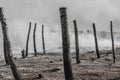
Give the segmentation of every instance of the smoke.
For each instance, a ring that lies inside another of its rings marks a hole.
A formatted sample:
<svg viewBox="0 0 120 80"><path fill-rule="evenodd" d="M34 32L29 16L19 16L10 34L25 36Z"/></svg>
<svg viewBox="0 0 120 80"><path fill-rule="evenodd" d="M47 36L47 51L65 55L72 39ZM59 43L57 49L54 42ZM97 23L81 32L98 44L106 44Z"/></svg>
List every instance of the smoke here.
<svg viewBox="0 0 120 80"><path fill-rule="evenodd" d="M14 52L16 52L20 54L20 51L26 47L26 42L29 25L30 20L32 23L32 28L31 30L29 48L30 52L33 52L33 41L32 36L33 38L33 33L34 23L37 23L36 40L37 45L37 49L40 53L42 50L41 24L45 26L45 41L46 49L48 52L53 51L61 51L62 44L61 31L60 19L59 10L60 7L67 7L68 21L69 25L69 29L71 44L71 48L74 48L74 35L72 32L74 31L73 24L73 20L76 18L79 31L85 31L88 29L92 30L92 24L93 22L96 23L96 27L97 31L103 30L105 31L109 31L109 23L111 19L113 22L114 27L114 31L118 31L120 30L119 26L120 26L119 20L120 22L120 9L119 11L120 4L119 6L120 2L119 0L0 0L0 4L4 9L5 16L7 20L10 39L11 40ZM82 34L84 35L79 35L79 38L80 48L84 47L84 49L87 48L87 49L91 47L93 51L94 49L94 39L93 35L89 34L90 35L86 35ZM103 39L105 40L98 40L100 48L112 46L111 45L111 40ZM0 44L2 45L2 38L0 41L1 41ZM116 42L116 46L118 44L120 44Z"/></svg>

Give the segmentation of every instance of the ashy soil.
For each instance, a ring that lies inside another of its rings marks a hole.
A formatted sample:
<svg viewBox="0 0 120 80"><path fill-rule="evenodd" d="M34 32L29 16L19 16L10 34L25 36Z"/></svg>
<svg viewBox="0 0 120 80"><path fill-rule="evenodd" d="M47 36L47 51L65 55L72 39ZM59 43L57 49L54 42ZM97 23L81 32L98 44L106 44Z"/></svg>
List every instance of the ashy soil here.
<svg viewBox="0 0 120 80"><path fill-rule="evenodd" d="M71 54L71 58L73 73L75 80L120 80L120 48L118 48L115 50L116 58L116 63L113 63L112 55L112 51L111 50L105 51L100 51L101 58L97 59L96 57L96 53L93 51L84 53L80 53L81 62L80 64L76 64L75 53L73 53ZM29 57L24 59L20 58L14 58L15 62L20 73L23 79L24 80L66 80L64 79L64 75L63 60L62 53L48 53L44 55L39 55L36 57L33 56L35 55L30 55ZM1 61L0 62L0 80L14 80L11 70L9 66L5 66L5 61L3 60Z"/></svg>

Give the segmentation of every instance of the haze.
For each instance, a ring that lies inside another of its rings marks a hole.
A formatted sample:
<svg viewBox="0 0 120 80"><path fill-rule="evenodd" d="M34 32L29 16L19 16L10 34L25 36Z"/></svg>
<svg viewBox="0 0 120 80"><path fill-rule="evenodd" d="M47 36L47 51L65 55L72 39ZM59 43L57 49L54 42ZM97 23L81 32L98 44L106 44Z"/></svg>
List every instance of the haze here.
<svg viewBox="0 0 120 80"><path fill-rule="evenodd" d="M21 47L21 49L25 48L25 46L29 22L31 21L33 22L32 26L32 30L33 30L34 23L36 22L38 23L37 32L37 40L39 48L40 49L42 48L41 37L41 25L44 24L45 26L45 28L46 44L48 48L52 48L52 46L60 45L61 47L61 31L59 13L59 8L62 7L67 7L67 12L68 16L69 26L70 31L72 31L74 30L72 21L75 19L77 20L78 24L78 29L80 30L84 30L91 29L92 31L92 23L96 23L97 30L100 30L109 31L109 25L111 20L113 21L114 29L114 31L120 31L120 9L120 0L0 0L0 6L4 8L5 17L6 17L9 30L9 34L13 44L17 45ZM31 41L30 45L32 46L32 32L31 33ZM56 34L52 33L50 34L51 31L55 31L57 32ZM56 40L56 37L58 37L58 40ZM73 40L74 40L74 35L72 39ZM54 45L51 43L54 42ZM34 49L32 47L30 48ZM14 43L16 42L17 44ZM75 42L71 42L73 43ZM50 41L47 41L48 40ZM93 42L94 44L94 41Z"/></svg>

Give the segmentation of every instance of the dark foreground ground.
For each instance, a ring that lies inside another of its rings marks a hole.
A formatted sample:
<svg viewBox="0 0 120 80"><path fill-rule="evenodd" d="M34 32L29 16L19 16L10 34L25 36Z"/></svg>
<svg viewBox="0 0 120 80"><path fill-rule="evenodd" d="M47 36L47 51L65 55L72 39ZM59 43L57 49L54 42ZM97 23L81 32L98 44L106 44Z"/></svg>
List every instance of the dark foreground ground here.
<svg viewBox="0 0 120 80"><path fill-rule="evenodd" d="M116 63L113 63L111 51L104 51L100 52L101 56L101 58L100 59L96 59L96 56L94 52L80 53L81 60L81 64L76 64L75 61L75 55L76 54L72 53L71 58L72 58L72 62L73 72L75 80L120 80L120 48L116 49L118 50L115 50L117 58ZM63 63L62 55L60 52L59 54L53 53L48 53L50 54L43 55L39 55L36 57L32 56L25 59L15 59L16 64L21 75L23 79L23 80L64 80ZM0 64L0 80L14 80L12 75L11 70L9 66L4 66L4 61L1 61ZM42 77L39 79L38 77L38 75L39 73Z"/></svg>

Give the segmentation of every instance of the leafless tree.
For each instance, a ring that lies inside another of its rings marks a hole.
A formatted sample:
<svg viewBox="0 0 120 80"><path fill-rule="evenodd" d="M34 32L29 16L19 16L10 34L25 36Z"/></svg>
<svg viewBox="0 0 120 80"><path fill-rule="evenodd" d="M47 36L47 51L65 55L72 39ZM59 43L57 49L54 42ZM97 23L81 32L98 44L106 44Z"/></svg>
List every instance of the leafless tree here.
<svg viewBox="0 0 120 80"><path fill-rule="evenodd" d="M78 32L76 20L74 20L73 23L74 23L74 27L75 37L75 41L76 53L76 62L79 63L80 63L79 50L79 43Z"/></svg>
<svg viewBox="0 0 120 80"><path fill-rule="evenodd" d="M7 57L10 64L11 69L14 77L15 79L16 80L22 80L21 77L21 76L18 71L13 58L11 46L10 41L8 35L7 29L9 28L7 28L6 19L4 17L3 12L3 8L0 8L0 19L2 27L3 37L3 39L5 42L4 46L6 50L7 54L8 57Z"/></svg>
<svg viewBox="0 0 120 80"><path fill-rule="evenodd" d="M74 80L72 72L71 62L70 57L70 41L68 31L68 27L67 18L66 9L67 8L64 7L60 8L60 14L61 22L62 36L62 40L63 50L63 54L64 66L65 80Z"/></svg>

